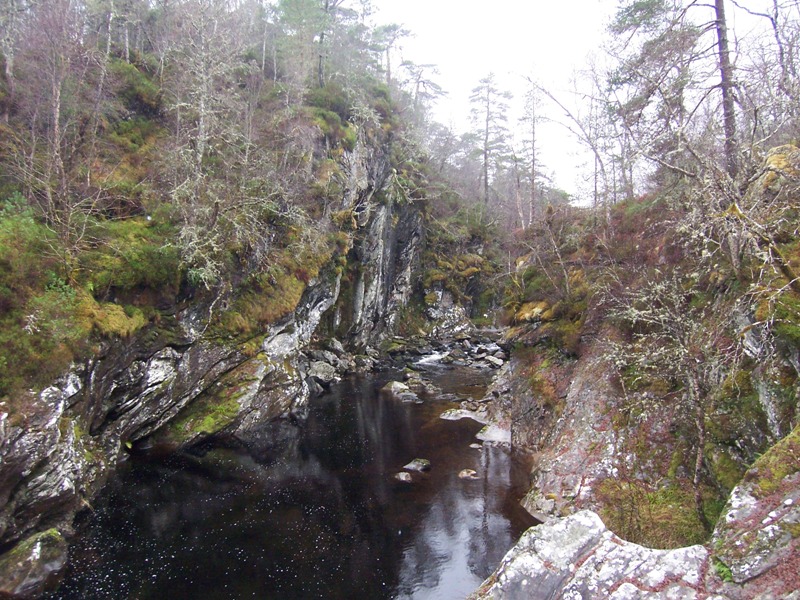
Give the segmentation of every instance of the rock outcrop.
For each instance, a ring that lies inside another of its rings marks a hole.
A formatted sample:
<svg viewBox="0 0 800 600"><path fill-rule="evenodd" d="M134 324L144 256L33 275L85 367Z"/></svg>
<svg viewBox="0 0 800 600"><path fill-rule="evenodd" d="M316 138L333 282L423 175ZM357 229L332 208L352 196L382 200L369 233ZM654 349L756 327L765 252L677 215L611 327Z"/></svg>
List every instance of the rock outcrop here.
<svg viewBox="0 0 800 600"><path fill-rule="evenodd" d="M799 427L757 461L734 490L708 546L695 546L670 550L653 550L622 540L607 529L597 514L587 510L562 518L553 519L526 532L497 569L473 596L474 600L502 599L593 598L637 599L648 598L710 598L740 600L800 599L800 431Z"/></svg>
<svg viewBox="0 0 800 600"><path fill-rule="evenodd" d="M700 598L708 562L708 551L701 546L671 550L654 550L625 542L606 529L599 517L591 511L582 512L529 529L503 560L500 566L471 598L475 600L507 600L571 598L609 598L630 600L648 598Z"/></svg>
<svg viewBox="0 0 800 600"><path fill-rule="evenodd" d="M332 305L338 294L338 277L328 277L312 283L292 316L265 333L259 354L250 358L239 350L202 339L196 332L196 311L177 315L171 324L106 349L86 365L78 367L45 390L26 399L25 415L13 420L5 413L0 414L0 543L13 547L6 556L20 556L39 532L51 528L69 534L74 513L88 505L117 463L141 444L163 443L175 448L188 448L220 432L246 438L248 432L269 421L302 410L308 398L308 388L299 366L300 349L307 345L323 313ZM66 558L66 543L42 553L30 552L31 572L47 570L47 576L27 580L24 594L35 595L35 587L53 579ZM60 547L64 555L60 562L54 555Z"/></svg>
<svg viewBox="0 0 800 600"><path fill-rule="evenodd" d="M413 206L394 204L388 201L376 207L365 231L358 236L351 252L358 264L356 278L348 295L349 302L339 308L337 325L350 340L355 348L361 349L377 345L393 332L400 311L408 302L413 290L412 273L419 259L423 238L423 221L421 213Z"/></svg>

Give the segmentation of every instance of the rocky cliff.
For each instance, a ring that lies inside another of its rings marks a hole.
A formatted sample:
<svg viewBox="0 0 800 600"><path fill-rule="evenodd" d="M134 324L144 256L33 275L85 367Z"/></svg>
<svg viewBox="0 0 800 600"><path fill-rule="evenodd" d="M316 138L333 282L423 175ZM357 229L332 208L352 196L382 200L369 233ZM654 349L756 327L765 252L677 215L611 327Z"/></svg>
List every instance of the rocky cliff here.
<svg viewBox="0 0 800 600"><path fill-rule="evenodd" d="M346 270L332 260L308 284L298 304L290 314L244 341L215 337L209 325L214 305L207 301L187 302L154 324L130 337L101 344L86 363L77 364L45 390L27 395L24 415L13 411L0 412L0 549L0 591L15 597L35 597L55 578L65 562L66 542L75 513L88 507L116 465L130 454L158 445L190 452L212 436L233 436L245 444L255 429L262 438L266 424L301 418L310 393L344 372L373 367L374 345L392 333L399 309L405 305L412 291L412 271L422 246L423 216L412 204L400 202L387 187L388 168L382 153L361 153L349 158L350 169L362 175L351 178L344 209L355 215ZM327 327L364 355L353 359L334 338L325 345L330 349L310 350L309 345L325 315ZM259 438L252 443L272 443Z"/></svg>

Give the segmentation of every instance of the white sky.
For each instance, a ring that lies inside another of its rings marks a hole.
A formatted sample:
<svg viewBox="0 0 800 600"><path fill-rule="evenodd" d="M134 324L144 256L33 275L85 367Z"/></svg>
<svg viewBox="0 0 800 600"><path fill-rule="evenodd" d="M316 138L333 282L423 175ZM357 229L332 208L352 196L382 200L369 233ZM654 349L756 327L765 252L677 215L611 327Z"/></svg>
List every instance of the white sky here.
<svg viewBox="0 0 800 600"><path fill-rule="evenodd" d="M617 0L372 0L378 10L374 17L377 23L399 23L405 25L415 36L403 42L402 57L420 64L436 64L440 74L432 78L450 94L440 100L434 112L435 119L461 133L469 129L469 97L472 89L490 72L494 72L501 87L513 92L516 100L511 103L521 110L525 86L524 76L531 76L557 96L569 103L575 72L585 68L591 55L599 55L605 28L618 5ZM588 169L583 168L590 160L588 152L561 126L551 122L540 124L538 132L539 157L557 186L580 197L588 194ZM754 28L764 27L764 20L747 16L727 2L729 27L736 34L748 36ZM766 10L771 4L771 0L741 0L748 8ZM551 108L550 118L559 119L563 116ZM513 130L517 118L509 118L508 126ZM395 57L395 66L401 62Z"/></svg>
<svg viewBox="0 0 800 600"><path fill-rule="evenodd" d="M414 37L403 41L402 58L425 64L437 64L440 75L433 77L449 94L438 103L434 113L436 119L462 133L469 128L469 97L472 89L490 72L494 72L501 87L516 93L511 105L522 106L526 76L530 76L555 92L568 90L573 72L585 66L587 57L598 47L607 21L617 4L616 0L527 0L379 0L373 0L378 12L374 19L380 23L401 23L414 33ZM577 193L578 165L587 158L577 144L562 127L554 124L542 124L539 131L541 158L550 172L555 171L557 185L572 193ZM509 127L513 129L515 119L509 119Z"/></svg>

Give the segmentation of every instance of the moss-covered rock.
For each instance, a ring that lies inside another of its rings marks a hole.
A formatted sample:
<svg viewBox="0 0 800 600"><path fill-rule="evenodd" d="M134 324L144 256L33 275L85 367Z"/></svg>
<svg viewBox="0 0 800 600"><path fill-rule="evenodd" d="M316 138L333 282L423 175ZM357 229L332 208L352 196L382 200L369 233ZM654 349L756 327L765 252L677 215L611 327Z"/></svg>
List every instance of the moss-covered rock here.
<svg viewBox="0 0 800 600"><path fill-rule="evenodd" d="M235 424L241 416L242 406L257 393L259 386L269 367L262 357L257 357L240 365L215 382L210 388L182 411L178 415L160 435L160 440L169 444L182 445L190 444L200 438L217 433Z"/></svg>
<svg viewBox="0 0 800 600"><path fill-rule="evenodd" d="M25 599L39 597L46 591L54 589L60 581L67 558L67 544L60 532L54 528L31 536L0 557L0 597Z"/></svg>
<svg viewBox="0 0 800 600"><path fill-rule="evenodd" d="M759 577L759 588L767 587L774 597L785 597L800 586L800 427L796 427L793 432L770 449L749 469L740 485L733 491L712 539L712 546L716 559L730 570L731 578L736 584L744 584Z"/></svg>

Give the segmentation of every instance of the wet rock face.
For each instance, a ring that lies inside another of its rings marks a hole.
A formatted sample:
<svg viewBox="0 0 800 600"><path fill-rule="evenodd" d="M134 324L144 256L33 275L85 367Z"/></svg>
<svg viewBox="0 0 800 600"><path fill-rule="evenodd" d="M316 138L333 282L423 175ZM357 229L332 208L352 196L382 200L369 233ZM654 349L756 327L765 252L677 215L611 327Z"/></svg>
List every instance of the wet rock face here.
<svg viewBox="0 0 800 600"><path fill-rule="evenodd" d="M612 598L619 599L659 598L705 598L703 582L709 559L707 550L701 546L670 550L654 550L623 541L608 530L597 515L590 511L582 511L566 518L552 521L528 530L503 560L500 566L471 598L475 600L542 598Z"/></svg>
<svg viewBox="0 0 800 600"><path fill-rule="evenodd" d="M294 316L265 334L261 353L251 359L232 348L197 339L196 309L157 331L152 330L109 347L88 364L76 368L43 392L24 398L25 410L14 411L13 419L0 405L0 544L11 544L46 528L54 527L68 533L73 515L91 500L116 464L130 448L154 440L186 448L222 431L243 437L266 422L302 410L309 390L296 366L301 349L307 345L324 311L332 305L338 293L338 277L310 285Z"/></svg>
<svg viewBox="0 0 800 600"><path fill-rule="evenodd" d="M340 308L349 313L349 334L355 347L377 346L393 330L399 310L406 305L413 291L412 273L418 262L423 240L423 219L421 213L412 206L387 203L376 207L366 228L357 241L352 253L359 261L359 273L352 290L352 305Z"/></svg>
<svg viewBox="0 0 800 600"><path fill-rule="evenodd" d="M81 381L74 374L61 379L58 384L26 399L26 413L17 420L10 419L7 413L0 413L0 542L5 544L24 537L40 528L57 524L64 514L78 507L82 497L99 479L104 466L98 444L85 434L67 414L68 405L81 389Z"/></svg>
<svg viewBox="0 0 800 600"><path fill-rule="evenodd" d="M60 580L67 560L67 543L58 531L52 529L35 535L20 543L0 558L0 597L10 597L24 599L38 597L46 591L54 589Z"/></svg>

